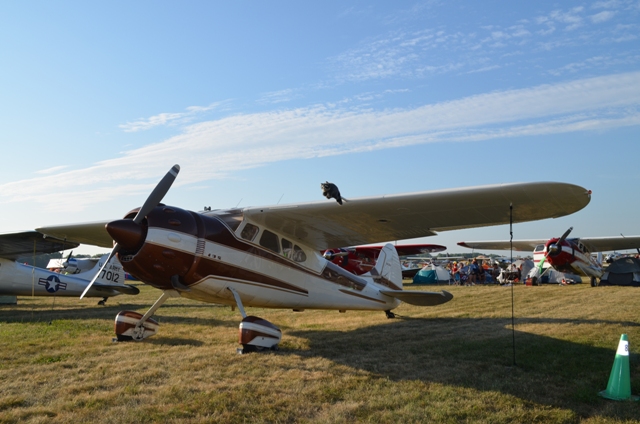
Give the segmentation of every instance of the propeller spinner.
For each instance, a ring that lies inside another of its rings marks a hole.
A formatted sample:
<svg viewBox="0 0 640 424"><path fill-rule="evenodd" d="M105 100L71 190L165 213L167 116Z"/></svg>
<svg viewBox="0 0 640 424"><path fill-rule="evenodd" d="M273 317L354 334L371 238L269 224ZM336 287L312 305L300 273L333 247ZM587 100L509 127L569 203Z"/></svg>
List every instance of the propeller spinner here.
<svg viewBox="0 0 640 424"><path fill-rule="evenodd" d="M539 274L543 274L543 266L548 257L557 255L561 250L562 243L566 239L573 229L571 226L555 243L550 244L547 248L547 252L538 265L538 270Z"/></svg>
<svg viewBox="0 0 640 424"><path fill-rule="evenodd" d="M558 254L561 250L562 248L562 244L571 232L573 229L573 227L570 227L556 242L549 245L547 255L545 255L545 257L551 255L553 256Z"/></svg>
<svg viewBox="0 0 640 424"><path fill-rule="evenodd" d="M120 242L116 242L106 261L88 285L80 297L83 298L115 254L123 247L129 248L138 243L142 237L142 230L139 224L142 222L146 215L150 213L161 201L172 185L180 170L179 165L175 164L156 186L144 203L136 215L132 220L118 220L107 224L106 229L113 238L114 234Z"/></svg>

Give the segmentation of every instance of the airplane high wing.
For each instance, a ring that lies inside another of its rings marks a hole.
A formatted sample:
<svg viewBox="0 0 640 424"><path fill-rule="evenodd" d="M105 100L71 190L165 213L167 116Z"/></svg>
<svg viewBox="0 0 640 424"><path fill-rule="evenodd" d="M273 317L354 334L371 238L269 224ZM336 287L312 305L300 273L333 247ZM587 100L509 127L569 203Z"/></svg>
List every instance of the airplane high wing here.
<svg viewBox="0 0 640 424"><path fill-rule="evenodd" d="M353 246L434 235L439 231L509 223L512 203L514 223L558 217L578 211L589 203L591 192L579 186L561 183L533 183L509 184L372 197L343 199L343 205L328 201L236 209L193 212L160 203L178 174L179 166L175 165L162 179L141 207L130 212L122 219L108 222L38 228L42 233L63 239L106 247L114 245L110 257L117 256L125 271L164 293L145 315L125 310L116 316L116 334L119 340L141 340L158 332L158 323L150 318L166 299L176 295L207 302L237 306L243 318L240 327L240 342L245 350L275 347L282 337L276 325L258 317L246 315L245 306L293 309L298 312L305 309L352 310L380 310L393 318L392 310L403 301L417 305L438 305L453 298L448 292L405 291L402 285L401 264L396 250L390 242L381 249L374 267L364 275L356 275L325 259L320 252L336 246Z"/></svg>
<svg viewBox="0 0 640 424"><path fill-rule="evenodd" d="M640 247L640 236L614 236L612 237L589 237L579 238L579 240L591 253L609 251L633 249ZM465 247L474 249L497 250L506 250L510 249L510 242L507 240L496 240L494 241L483 241L459 242L458 245ZM537 246L546 244L549 239L524 239L522 240L513 240L513 246L514 250L523 251L533 251Z"/></svg>
<svg viewBox="0 0 640 424"><path fill-rule="evenodd" d="M462 242L456 243L460 246L472 249L497 250L509 250L513 245L513 249L519 251L533 251L538 245L545 244L549 239L528 239L526 240L513 240L512 245L509 240L478 241Z"/></svg>
<svg viewBox="0 0 640 424"><path fill-rule="evenodd" d="M22 232L0 234L0 258L15 260L22 257L28 257L48 253L52 253L77 247L79 243L72 242L52 237L45 237L43 233L36 231L24 231Z"/></svg>
<svg viewBox="0 0 640 424"><path fill-rule="evenodd" d="M564 216L582 209L589 203L591 192L577 185L550 182L546 183L522 183L495 185L351 199L341 206L331 202L317 202L238 209L218 210L201 213L206 216L225 216L232 220L244 220L265 227L320 251L339 246L353 246L430 236L442 231L506 224L510 223L509 204L513 203L513 222L517 223ZM109 248L113 247L113 240L104 227L110 220L87 223L42 227L36 230L51 236L80 243Z"/></svg>
<svg viewBox="0 0 640 424"><path fill-rule="evenodd" d="M505 224L509 223L509 204L513 203L513 223L565 216L581 209L589 203L590 193L582 187L560 183L523 183L486 186L351 199L340 206L332 202L318 202L279 206L246 208L242 211L247 220L266 227L321 250L337 246L351 246L378 243L391 240L402 240L434 235L441 231Z"/></svg>
<svg viewBox="0 0 640 424"><path fill-rule="evenodd" d="M592 257L591 253L616 250L635 249L640 248L640 236L587 237L581 238L568 238L571 228L560 238L544 239L513 240L513 249L521 251L533 251L534 262L541 268L544 263L562 273L573 273L590 278L592 286L597 285L597 280L605 273L601 263ZM458 245L474 249L499 250L510 250L510 242L506 240L497 240L495 241L483 241L459 242Z"/></svg>
<svg viewBox="0 0 640 424"><path fill-rule="evenodd" d="M35 231L24 231L24 232L0 234L0 295L27 296L79 296L87 287L91 280L103 264L96 265L92 270L71 275L67 275L16 262L18 259L46 253L52 253L71 248L78 247L77 243L51 237L45 237L42 233ZM125 275L120 264L114 258L87 295L104 299L99 303L104 304L107 298L121 294L136 294L140 291L135 287L123 283Z"/></svg>

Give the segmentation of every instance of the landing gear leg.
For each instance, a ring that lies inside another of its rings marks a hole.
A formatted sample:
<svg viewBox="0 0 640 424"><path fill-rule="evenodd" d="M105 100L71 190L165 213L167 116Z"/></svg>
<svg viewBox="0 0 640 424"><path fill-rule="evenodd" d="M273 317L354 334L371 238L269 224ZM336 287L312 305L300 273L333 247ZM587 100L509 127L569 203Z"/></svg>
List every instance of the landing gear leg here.
<svg viewBox="0 0 640 424"><path fill-rule="evenodd" d="M108 298L109 297L104 297L100 302L99 300L98 305L103 306L105 306L106 302Z"/></svg>
<svg viewBox="0 0 640 424"><path fill-rule="evenodd" d="M232 293L243 319L239 327L239 342L243 348L238 348L237 352L241 354L265 350L277 350L277 346L281 339L282 335L281 330L273 324L266 320L255 316L247 316L242 303L239 293L231 287L226 288Z"/></svg>
<svg viewBox="0 0 640 424"><path fill-rule="evenodd" d="M396 317L396 315L392 312L390 311L392 310L386 310L384 311L386 315L386 316L388 319L392 319Z"/></svg>

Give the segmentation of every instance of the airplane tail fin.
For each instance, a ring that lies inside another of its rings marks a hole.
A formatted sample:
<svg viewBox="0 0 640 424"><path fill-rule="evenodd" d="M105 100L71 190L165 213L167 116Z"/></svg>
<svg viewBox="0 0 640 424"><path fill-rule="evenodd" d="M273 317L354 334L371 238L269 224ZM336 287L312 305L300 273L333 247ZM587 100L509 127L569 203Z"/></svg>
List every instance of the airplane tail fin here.
<svg viewBox="0 0 640 424"><path fill-rule="evenodd" d="M453 298L452 294L448 292L404 291L402 283L402 270L398 254L393 244L387 243L381 250L375 266L371 269L370 274L374 281L379 284L389 287L389 290L380 290L381 293L398 299L409 304L420 306L433 306L448 302Z"/></svg>
<svg viewBox="0 0 640 424"><path fill-rule="evenodd" d="M100 272L101 268L108 255L103 255L96 263L92 269L80 274L76 274L76 276L84 277L90 280L99 272L94 287L100 286L106 288L110 288L120 292L130 294L128 292L129 286L125 284L125 273L120 263L116 257L113 257L107 266Z"/></svg>
<svg viewBox="0 0 640 424"><path fill-rule="evenodd" d="M393 290L403 290L402 279L402 270L398 254L395 248L391 243L387 243L381 250L377 259L376 264L370 271L371 276L375 282L388 287Z"/></svg>

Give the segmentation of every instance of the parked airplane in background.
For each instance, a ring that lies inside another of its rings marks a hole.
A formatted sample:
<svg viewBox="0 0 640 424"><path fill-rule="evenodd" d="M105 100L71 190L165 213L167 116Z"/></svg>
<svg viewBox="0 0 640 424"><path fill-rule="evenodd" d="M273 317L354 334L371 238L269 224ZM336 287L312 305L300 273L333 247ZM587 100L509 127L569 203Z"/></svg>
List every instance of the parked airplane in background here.
<svg viewBox="0 0 640 424"><path fill-rule="evenodd" d="M59 271L66 274L78 274L93 269L100 258L95 257L89 258L79 258L71 257L71 252L67 258L56 258L50 259L46 267L47 269L52 270Z"/></svg>
<svg viewBox="0 0 640 424"><path fill-rule="evenodd" d="M92 279L96 281L87 293L88 296L104 298L99 302L103 305L107 298L121 294L139 294L139 288L124 284L125 274L119 262L114 259L105 267L106 254L101 260L94 262L93 269L84 272L73 274L65 274L16 262L19 258L46 253L51 253L79 245L50 237L45 238L43 234L36 231L5 234L0 235L0 295L25 296L80 296L87 288Z"/></svg>
<svg viewBox="0 0 640 424"><path fill-rule="evenodd" d="M376 265L364 275L354 275L322 257L321 252L334 246L355 246L434 235L441 231L509 223L511 203L513 222L522 222L562 216L581 210L589 203L591 192L579 186L562 183L521 183L350 199L342 205L328 201L236 209L193 212L160 203L179 172L177 164L162 179L141 207L130 212L122 219L109 222L55 226L37 229L43 233L61 239L105 247L114 246L110 256L117 255L126 271L162 291L162 295L145 315L130 311L120 312L116 318L116 334L119 340L141 340L158 332L158 323L150 318L160 305L170 297L177 295L200 301L237 306L243 318L240 324L240 342L246 350L275 347L281 338L281 330L266 320L245 314L244 306L292 309L299 312L305 309L350 310L380 310L392 317L391 311L403 302L423 306L437 305L449 301L453 296L446 292L404 291L398 254L391 243L381 249Z"/></svg>
<svg viewBox="0 0 640 424"><path fill-rule="evenodd" d="M601 252L606 251L633 249L640 247L640 236L591 237L585 238L567 238L573 229L571 226L561 237L547 240L542 239L503 241L487 241L459 242L458 245L473 249L508 250L512 244L514 250L525 251L533 251L534 262L540 271L545 263L559 272L566 273L574 273L581 276L589 277L592 286L596 286L598 281L604 273L601 256ZM598 259L594 258L591 253L600 253ZM533 276L537 278L542 274Z"/></svg>
<svg viewBox="0 0 640 424"><path fill-rule="evenodd" d="M367 273L373 268L380 252L383 246L359 246L355 247L330 249L323 252L323 257L328 260L340 266L353 274L360 275ZM439 252L446 250L446 246L427 244L412 244L408 245L394 245L399 257L411 255ZM411 278L420 268L405 269L403 266L402 271L403 278Z"/></svg>

